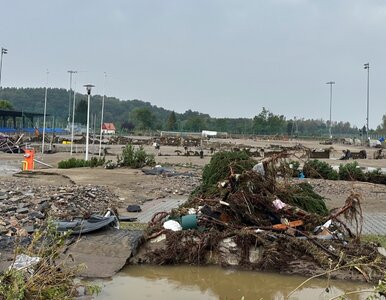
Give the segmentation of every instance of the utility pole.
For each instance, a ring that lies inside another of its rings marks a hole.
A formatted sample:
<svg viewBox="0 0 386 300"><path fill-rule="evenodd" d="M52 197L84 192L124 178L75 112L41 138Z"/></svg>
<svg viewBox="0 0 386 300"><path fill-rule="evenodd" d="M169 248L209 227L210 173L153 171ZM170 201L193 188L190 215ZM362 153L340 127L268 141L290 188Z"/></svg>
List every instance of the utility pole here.
<svg viewBox="0 0 386 300"><path fill-rule="evenodd" d="M336 83L332 81L328 81L330 82L325 83L330 85L330 104L329 121L329 130L330 140L332 137L332 88L333 84L334 84Z"/></svg>

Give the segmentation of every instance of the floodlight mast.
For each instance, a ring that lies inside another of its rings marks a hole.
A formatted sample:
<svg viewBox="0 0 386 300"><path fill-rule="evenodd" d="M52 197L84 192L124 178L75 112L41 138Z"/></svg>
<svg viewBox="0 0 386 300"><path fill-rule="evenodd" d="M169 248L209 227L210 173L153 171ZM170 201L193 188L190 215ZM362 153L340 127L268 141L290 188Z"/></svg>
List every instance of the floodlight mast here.
<svg viewBox="0 0 386 300"><path fill-rule="evenodd" d="M0 93L2 89L1 81L2 67L3 58L3 55L8 53L8 49L2 48L1 49L0 64Z"/></svg>
<svg viewBox="0 0 386 300"><path fill-rule="evenodd" d="M325 83L330 85L330 103L329 120L329 133L331 139L332 137L332 85L336 83L333 81L328 81L330 82Z"/></svg>
<svg viewBox="0 0 386 300"><path fill-rule="evenodd" d="M103 127L104 109L105 101L105 97L106 91L105 93L106 85L106 79L107 75L105 71L104 73L104 78L103 95L102 101L101 116L100 134L100 138L99 149L98 155L99 159L101 155L102 142L103 134L102 135L103 130L102 127Z"/></svg>
<svg viewBox="0 0 386 300"><path fill-rule="evenodd" d="M77 71L69 70L70 71L66 71L70 74L70 82L69 99L69 106L68 117L67 121L68 127L69 129L69 126L71 118L71 104L72 94L71 96L72 88L72 78L73 74L77 73Z"/></svg>
<svg viewBox="0 0 386 300"><path fill-rule="evenodd" d="M366 126L366 137L368 141L369 135L369 75L370 67L369 63L365 63L367 64L364 64L364 69L367 70L367 109Z"/></svg>
<svg viewBox="0 0 386 300"><path fill-rule="evenodd" d="M87 121L86 138L86 145L85 154L85 158L86 162L88 160L89 148L89 127L90 109L90 105L91 91L93 86L94 88L94 85L88 84L83 86L86 87L87 92L88 96L87 113Z"/></svg>

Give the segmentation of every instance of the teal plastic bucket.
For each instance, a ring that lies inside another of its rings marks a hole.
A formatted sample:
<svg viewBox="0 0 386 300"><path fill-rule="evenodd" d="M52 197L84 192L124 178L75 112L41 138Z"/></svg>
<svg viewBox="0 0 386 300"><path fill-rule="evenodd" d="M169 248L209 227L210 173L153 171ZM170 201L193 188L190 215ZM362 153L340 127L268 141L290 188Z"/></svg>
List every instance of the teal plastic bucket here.
<svg viewBox="0 0 386 300"><path fill-rule="evenodd" d="M197 229L197 215L193 214L191 215L186 215L181 217L181 225L183 230L192 229Z"/></svg>

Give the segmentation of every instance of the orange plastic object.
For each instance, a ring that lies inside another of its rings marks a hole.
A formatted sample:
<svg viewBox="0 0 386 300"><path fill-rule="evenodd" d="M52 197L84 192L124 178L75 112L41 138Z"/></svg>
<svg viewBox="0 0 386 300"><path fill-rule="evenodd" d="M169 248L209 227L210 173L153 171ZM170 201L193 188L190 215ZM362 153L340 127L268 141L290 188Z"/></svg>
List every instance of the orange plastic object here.
<svg viewBox="0 0 386 300"><path fill-rule="evenodd" d="M277 224L272 226L273 229L280 230L285 230L291 227L297 227L302 225L305 223L301 220L298 220L294 221L290 221L288 225L282 224Z"/></svg>
<svg viewBox="0 0 386 300"><path fill-rule="evenodd" d="M35 153L34 149L24 149L25 153L24 155L25 159L23 163L23 170L33 170L34 168L34 153Z"/></svg>

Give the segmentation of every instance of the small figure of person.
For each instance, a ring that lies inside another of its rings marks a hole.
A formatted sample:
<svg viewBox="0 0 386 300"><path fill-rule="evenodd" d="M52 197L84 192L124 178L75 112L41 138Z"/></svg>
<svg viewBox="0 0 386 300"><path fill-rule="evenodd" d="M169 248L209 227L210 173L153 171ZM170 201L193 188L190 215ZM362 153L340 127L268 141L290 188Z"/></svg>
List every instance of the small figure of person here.
<svg viewBox="0 0 386 300"><path fill-rule="evenodd" d="M37 139L39 136L39 130L36 126L34 129L34 134Z"/></svg>
<svg viewBox="0 0 386 300"><path fill-rule="evenodd" d="M349 149L341 151L343 152L343 153L340 159L341 160L349 160L352 156L352 155Z"/></svg>

